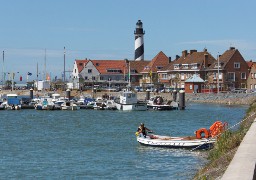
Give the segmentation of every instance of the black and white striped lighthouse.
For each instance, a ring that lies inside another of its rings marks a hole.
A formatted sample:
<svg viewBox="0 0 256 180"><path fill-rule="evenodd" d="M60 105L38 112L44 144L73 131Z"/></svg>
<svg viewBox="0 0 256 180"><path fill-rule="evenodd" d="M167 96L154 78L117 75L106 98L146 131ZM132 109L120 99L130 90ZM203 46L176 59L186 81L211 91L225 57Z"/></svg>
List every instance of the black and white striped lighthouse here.
<svg viewBox="0 0 256 180"><path fill-rule="evenodd" d="M135 61L145 60L144 59L144 42L143 37L145 33L145 31L143 31L143 22L142 24L141 20L138 20L137 24L136 22L136 30L134 31L135 39Z"/></svg>

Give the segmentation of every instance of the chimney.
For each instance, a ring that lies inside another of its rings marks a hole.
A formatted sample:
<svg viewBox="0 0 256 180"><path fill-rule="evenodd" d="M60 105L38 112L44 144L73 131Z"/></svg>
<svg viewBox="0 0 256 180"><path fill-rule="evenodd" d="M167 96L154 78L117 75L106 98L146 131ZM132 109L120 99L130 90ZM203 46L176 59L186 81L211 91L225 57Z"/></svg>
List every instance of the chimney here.
<svg viewBox="0 0 256 180"><path fill-rule="evenodd" d="M230 47L230 50L235 50L235 47Z"/></svg>
<svg viewBox="0 0 256 180"><path fill-rule="evenodd" d="M187 50L183 50L185 51L182 51L182 56L185 57L187 56Z"/></svg>
<svg viewBox="0 0 256 180"><path fill-rule="evenodd" d="M208 66L208 54L204 54L204 67L207 68Z"/></svg>
<svg viewBox="0 0 256 180"><path fill-rule="evenodd" d="M180 58L180 56L178 55L176 55L176 60Z"/></svg>
<svg viewBox="0 0 256 180"><path fill-rule="evenodd" d="M193 52L197 52L197 50L190 50L190 54L195 53Z"/></svg>
<svg viewBox="0 0 256 180"><path fill-rule="evenodd" d="M204 48L204 52L207 52L207 50L208 49Z"/></svg>
<svg viewBox="0 0 256 180"><path fill-rule="evenodd" d="M171 61L171 57L169 57L169 63L171 63L172 59Z"/></svg>

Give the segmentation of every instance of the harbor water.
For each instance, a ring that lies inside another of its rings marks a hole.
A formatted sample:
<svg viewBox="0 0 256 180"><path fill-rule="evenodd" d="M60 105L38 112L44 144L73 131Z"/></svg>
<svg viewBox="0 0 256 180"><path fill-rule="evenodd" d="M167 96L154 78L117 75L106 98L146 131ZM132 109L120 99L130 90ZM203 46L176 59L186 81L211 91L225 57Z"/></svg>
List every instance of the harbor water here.
<svg viewBox="0 0 256 180"><path fill-rule="evenodd" d="M140 123L144 122L146 127L161 135L182 136L189 136L194 135L194 131L202 127L208 128L217 120L227 122L231 126L242 120L248 107L246 106L232 106L201 104L194 104L186 104L186 110L126 112L118 111L83 110L73 111L40 111L34 110L6 111L0 111L1 116L0 121L0 179L115 179L191 179L199 168L203 166L207 161L205 157L205 151L191 151L184 149L177 149L157 148L142 146L136 141L135 132Z"/></svg>

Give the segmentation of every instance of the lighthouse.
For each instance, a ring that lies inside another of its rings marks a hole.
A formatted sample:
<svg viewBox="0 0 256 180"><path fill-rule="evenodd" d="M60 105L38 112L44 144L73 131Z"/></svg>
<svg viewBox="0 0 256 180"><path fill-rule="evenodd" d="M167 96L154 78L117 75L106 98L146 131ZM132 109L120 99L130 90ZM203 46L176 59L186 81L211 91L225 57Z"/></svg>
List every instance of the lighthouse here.
<svg viewBox="0 0 256 180"><path fill-rule="evenodd" d="M134 31L135 39L135 61L139 61L144 60L144 42L143 37L145 33L145 31L143 31L143 22L142 24L141 20L138 20L137 24L136 22L136 30Z"/></svg>

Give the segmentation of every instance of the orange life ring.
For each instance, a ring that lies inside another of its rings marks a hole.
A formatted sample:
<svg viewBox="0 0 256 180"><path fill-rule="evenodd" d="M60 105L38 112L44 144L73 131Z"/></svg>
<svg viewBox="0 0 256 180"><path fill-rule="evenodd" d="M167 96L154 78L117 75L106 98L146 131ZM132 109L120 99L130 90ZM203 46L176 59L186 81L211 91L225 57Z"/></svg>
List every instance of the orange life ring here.
<svg viewBox="0 0 256 180"><path fill-rule="evenodd" d="M207 138L209 138L209 131L205 128L200 128L202 129L198 129L196 132L196 138L201 139L202 137L202 133L204 133L204 137Z"/></svg>

